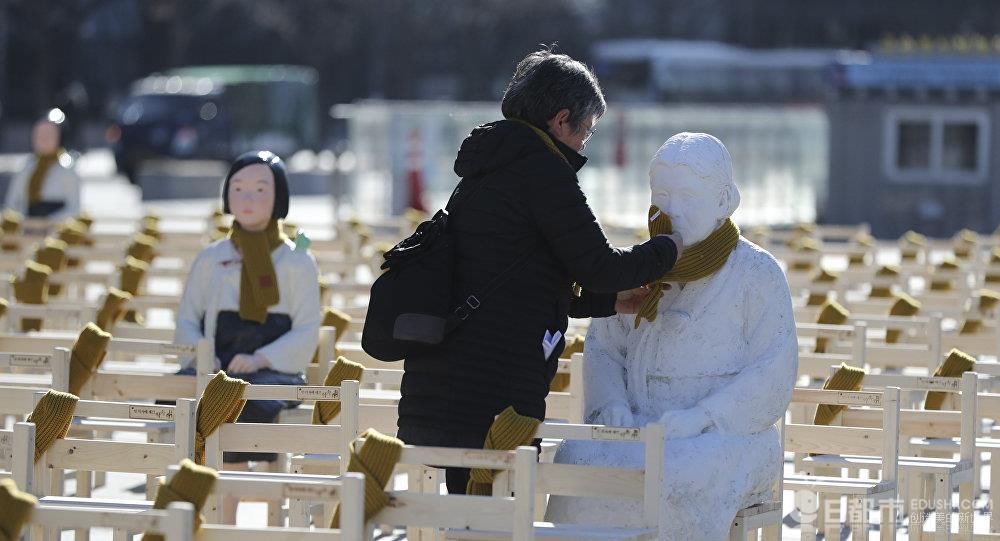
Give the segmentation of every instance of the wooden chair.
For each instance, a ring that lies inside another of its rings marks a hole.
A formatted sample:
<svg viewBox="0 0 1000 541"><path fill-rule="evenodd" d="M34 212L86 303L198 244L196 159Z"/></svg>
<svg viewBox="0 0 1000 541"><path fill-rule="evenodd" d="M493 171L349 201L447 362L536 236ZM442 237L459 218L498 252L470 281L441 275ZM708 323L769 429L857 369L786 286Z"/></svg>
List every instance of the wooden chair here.
<svg viewBox="0 0 1000 541"><path fill-rule="evenodd" d="M837 501L845 495L848 499L852 532L868 532L868 504L875 504L881 509L880 536L883 541L895 539L896 532L894 506L897 494L897 462L899 454L899 388L887 388L882 393L835 391L812 389L794 389L792 402L849 406L864 406L881 408L881 428L862 428L791 423L785 424L783 431L785 450L795 453L823 453L836 456L851 455L878 457L881 461L881 477L877 479L865 479L836 476L818 476L798 473L784 476L782 489L835 497ZM815 539L815 527L803 517L802 539Z"/></svg>

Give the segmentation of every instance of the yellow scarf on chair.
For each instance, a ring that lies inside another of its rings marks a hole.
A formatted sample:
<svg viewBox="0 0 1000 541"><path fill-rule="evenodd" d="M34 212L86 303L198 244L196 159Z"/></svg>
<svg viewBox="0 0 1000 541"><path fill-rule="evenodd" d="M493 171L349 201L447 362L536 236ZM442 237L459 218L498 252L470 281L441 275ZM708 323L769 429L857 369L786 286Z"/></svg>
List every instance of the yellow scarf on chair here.
<svg viewBox="0 0 1000 541"><path fill-rule="evenodd" d="M898 267L889 265L884 265L877 270L875 274L875 279L897 279L900 277L901 273ZM884 280L882 285L873 285L870 292L869 297L874 298L887 298L892 297L891 287L887 285L886 286Z"/></svg>
<svg viewBox="0 0 1000 541"><path fill-rule="evenodd" d="M830 390L853 391L861 391L863 380L865 373L863 369L851 366L841 362L840 368L824 383L823 390ZM836 415L848 407L843 405L819 404L814 419L814 424L819 425L829 425L834 419Z"/></svg>
<svg viewBox="0 0 1000 541"><path fill-rule="evenodd" d="M81 390L97 370L105 358L108 344L112 336L92 322L86 325L79 335L71 352L69 391L73 394L79 396Z"/></svg>
<svg viewBox="0 0 1000 541"><path fill-rule="evenodd" d="M513 450L522 445L529 445L534 438L540 423L537 419L520 415L512 407L508 407L497 416L490 428L484 443L484 450ZM487 469L477 468L471 470L467 488L467 495L492 496L492 485L496 471Z"/></svg>
<svg viewBox="0 0 1000 541"><path fill-rule="evenodd" d="M848 310L836 301L830 300L823 304L823 305L815 323L829 325L843 325L848 321L850 314ZM815 342L815 353L827 353L828 337L818 336Z"/></svg>
<svg viewBox="0 0 1000 541"><path fill-rule="evenodd" d="M217 471L211 468L198 465L186 458L180 462L180 468L167 483L161 480L159 484L153 508L163 510L171 503L178 502L188 502L194 506L196 513L193 526L196 532L204 521L201 511L205 504L218 477ZM164 536L157 534L147 534L143 535L143 541L164 541Z"/></svg>
<svg viewBox="0 0 1000 541"><path fill-rule="evenodd" d="M933 377L952 377L957 378L962 376L966 372L973 370L976 362L975 358L957 349L952 349L946 359L934 372ZM944 404L944 401L948 393L941 392L929 391L926 397L924 407L925 410L941 410Z"/></svg>
<svg viewBox="0 0 1000 541"><path fill-rule="evenodd" d="M65 437L71 424L75 409L79 398L71 394L57 391L49 390L38 402L26 420L36 425L34 462L38 461L52 445L56 441Z"/></svg>
<svg viewBox="0 0 1000 541"><path fill-rule="evenodd" d="M223 423L234 423L239 416L246 402L244 395L246 388L249 384L244 380L228 377L224 371L219 371L207 385L198 402L196 415L195 462L203 465L205 461L205 447L207 438L213 434Z"/></svg>
<svg viewBox="0 0 1000 541"><path fill-rule="evenodd" d="M585 345L585 336L577 335L570 340L566 341L564 349L560 356L560 359L571 359L573 354L578 353L583 353ZM555 392L562 392L569 388L570 382L570 374L560 373L556 373L550 384L550 391Z"/></svg>
<svg viewBox="0 0 1000 541"><path fill-rule="evenodd" d="M27 304L46 304L48 300L48 280L52 270L48 266L32 261L28 261L23 275L19 278L12 278L14 297L17 302ZM37 318L22 318L21 325L22 332L42 330L42 320Z"/></svg>
<svg viewBox="0 0 1000 541"><path fill-rule="evenodd" d="M701 241L685 248L681 257L670 271L650 286L651 292L639 309L634 321L636 329L642 320L655 321L663 283L687 283L702 279L714 274L725 265L738 243L740 235L739 229L731 219L727 218L722 225ZM669 215L660 211L654 204L648 210L650 238L663 234L670 234L674 231Z"/></svg>
<svg viewBox="0 0 1000 541"><path fill-rule="evenodd" d="M397 438L382 434L374 429L370 428L361 435L365 440L360 450L355 450L356 441L350 442L350 454L347 471L364 474L365 482L364 499L364 520L367 522L389 504L389 497L384 491L399 460L404 446L403 442ZM340 509L338 504L330 528L339 528Z"/></svg>
<svg viewBox="0 0 1000 541"><path fill-rule="evenodd" d="M0 479L0 541L14 541L20 538L21 531L31 514L37 502L37 498L30 494L20 491L12 479Z"/></svg>
<svg viewBox="0 0 1000 541"><path fill-rule="evenodd" d="M345 380L355 380L360 382L364 371L364 366L349 360L344 357L339 357L336 362L330 369L324 381L324 386L331 386L340 387ZM312 423L326 425L339 415L341 408L341 402L333 400L324 400L315 402L313 412Z"/></svg>
<svg viewBox="0 0 1000 541"><path fill-rule="evenodd" d="M242 228L238 222L234 222L229 238L242 256L239 314L242 319L262 323L267 319L267 308L279 303L279 285L271 257L271 253L285 242L287 238L277 220L271 220L266 228L259 232L251 232Z"/></svg>
<svg viewBox="0 0 1000 541"><path fill-rule="evenodd" d="M917 315L921 308L921 303L912 297L904 293L898 293L896 296L896 301L890 309L889 316L909 317ZM887 329L886 334L886 343L897 343L902 333L900 329Z"/></svg>

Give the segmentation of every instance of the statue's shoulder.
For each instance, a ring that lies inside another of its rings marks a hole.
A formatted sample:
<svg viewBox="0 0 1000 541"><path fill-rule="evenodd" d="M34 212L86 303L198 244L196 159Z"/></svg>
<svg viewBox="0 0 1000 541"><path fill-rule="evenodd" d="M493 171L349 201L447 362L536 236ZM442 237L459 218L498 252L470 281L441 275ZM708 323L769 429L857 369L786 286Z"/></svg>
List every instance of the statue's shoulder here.
<svg viewBox="0 0 1000 541"><path fill-rule="evenodd" d="M734 254L739 262L740 268L751 270L756 274L768 278L779 277L784 279L784 274L778 262L770 252L741 236Z"/></svg>

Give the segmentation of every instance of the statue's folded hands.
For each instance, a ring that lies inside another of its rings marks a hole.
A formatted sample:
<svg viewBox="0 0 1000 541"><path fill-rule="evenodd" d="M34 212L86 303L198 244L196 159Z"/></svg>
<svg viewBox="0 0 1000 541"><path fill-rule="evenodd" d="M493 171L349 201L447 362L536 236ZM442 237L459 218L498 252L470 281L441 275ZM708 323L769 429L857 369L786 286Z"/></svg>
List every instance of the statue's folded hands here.
<svg viewBox="0 0 1000 541"><path fill-rule="evenodd" d="M698 435L711 428L713 424L711 419L706 411L702 406L697 405L691 408L678 410L671 410L664 412L660 418L659 422L664 425L667 439L680 439L687 438Z"/></svg>

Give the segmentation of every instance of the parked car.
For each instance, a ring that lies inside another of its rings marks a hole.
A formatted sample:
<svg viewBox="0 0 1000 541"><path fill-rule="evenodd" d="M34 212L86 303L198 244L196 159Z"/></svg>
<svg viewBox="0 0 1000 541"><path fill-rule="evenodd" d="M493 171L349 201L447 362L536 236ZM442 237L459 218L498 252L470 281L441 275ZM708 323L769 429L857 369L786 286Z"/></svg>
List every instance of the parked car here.
<svg viewBox="0 0 1000 541"><path fill-rule="evenodd" d="M200 66L177 69L147 77L133 83L130 94L115 109L107 137L113 148L118 170L134 183L143 161L162 158L231 160L247 150L266 148L286 157L298 149L315 147L318 137L319 114L316 91L317 74L312 68L293 66Z"/></svg>

